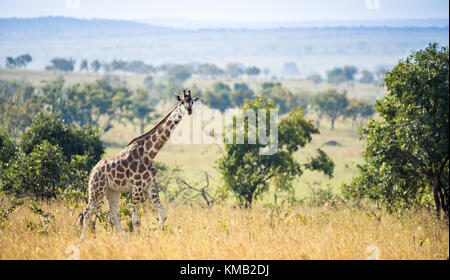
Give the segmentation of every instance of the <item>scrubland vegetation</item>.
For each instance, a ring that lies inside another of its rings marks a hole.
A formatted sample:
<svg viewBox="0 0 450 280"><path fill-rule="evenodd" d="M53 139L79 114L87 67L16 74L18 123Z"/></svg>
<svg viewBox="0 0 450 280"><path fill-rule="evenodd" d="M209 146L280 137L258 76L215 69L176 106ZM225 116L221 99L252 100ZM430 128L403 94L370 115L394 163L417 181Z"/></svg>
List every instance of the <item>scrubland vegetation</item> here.
<svg viewBox="0 0 450 280"><path fill-rule="evenodd" d="M162 76L122 73L71 73L56 71L33 71L17 69L0 69L0 105L1 111L0 174L0 259L366 259L448 259L448 48L434 45L412 55L387 72L384 89L366 72L362 82L353 79L356 69L348 66L331 70L326 81L318 78L278 80L246 77L206 77L183 75L181 69L170 69ZM155 157L160 173L160 195L168 213L167 228L163 231L157 230L156 216L149 202L144 202L140 235L131 234L131 203L127 194L122 196L121 217L127 231L126 237L115 234L109 224L107 204L102 205L96 225L84 242L79 241L80 228L74 224L86 203L87 174L99 158L116 154L134 137L151 128L176 103L172 95L183 87L188 87L203 98L204 105L223 112L228 106L246 109L278 108L280 113L279 150L269 160L258 157L254 146L233 144L169 144ZM250 172L259 168L264 172ZM286 68L295 70L291 63ZM208 72L215 67L208 65Z"/></svg>

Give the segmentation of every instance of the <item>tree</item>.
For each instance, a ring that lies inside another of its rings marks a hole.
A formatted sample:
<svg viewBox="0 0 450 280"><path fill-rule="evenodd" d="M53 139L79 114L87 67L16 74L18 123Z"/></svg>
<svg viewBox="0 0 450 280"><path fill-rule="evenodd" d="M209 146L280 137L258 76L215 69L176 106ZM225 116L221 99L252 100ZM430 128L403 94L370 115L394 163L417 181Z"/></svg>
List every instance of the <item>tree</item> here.
<svg viewBox="0 0 450 280"><path fill-rule="evenodd" d="M223 157L219 159L219 169L222 174L226 188L232 191L239 203L245 207L250 207L253 201L258 198L269 189L270 182L274 185L277 191L286 191L290 193L292 199L295 199L292 185L293 179L301 175L304 169L321 171L332 177L334 165L330 158L320 149L318 151L319 155L314 158L310 158L308 162L301 164L294 159L293 153L304 146L312 140L311 135L320 133L311 123L303 118L303 110L300 108L289 113L287 117L280 121L278 132L278 149L273 155L259 155L260 148L265 146L257 140L257 144L250 144L246 141L242 144L225 144L225 153ZM270 121L269 114L269 110L275 108L275 104L270 101L265 101L262 97L258 96L254 101L250 100L246 100L242 110L254 110L257 117L258 109L267 109L266 119ZM248 133L253 129L258 130L258 123L256 128L249 127L247 119L245 119L245 130L244 139L248 139ZM269 127L266 131L270 131Z"/></svg>
<svg viewBox="0 0 450 280"><path fill-rule="evenodd" d="M169 82L176 82L180 84L183 84L185 80L186 80L191 77L192 73L192 69L191 66L187 65L173 65L168 69L167 74Z"/></svg>
<svg viewBox="0 0 450 280"><path fill-rule="evenodd" d="M277 106L281 113L283 114L299 106L300 104L300 100L299 96L295 95L287 88L282 86L281 83L266 82L261 85L261 89L260 94L263 98L273 101Z"/></svg>
<svg viewBox="0 0 450 280"><path fill-rule="evenodd" d="M70 72L74 71L74 66L76 61L71 58L67 59L63 58L60 58L56 57L51 60L51 65L45 67L45 70L58 70L66 72Z"/></svg>
<svg viewBox="0 0 450 280"><path fill-rule="evenodd" d="M89 71L89 67L88 62L87 60L82 60L80 66L80 71L84 71L88 72Z"/></svg>
<svg viewBox="0 0 450 280"><path fill-rule="evenodd" d="M223 112L228 108L229 108L231 103L230 100L231 88L226 84L222 82L218 82L213 85L213 89L211 90L207 90L202 96L202 102L211 107L219 110Z"/></svg>
<svg viewBox="0 0 450 280"><path fill-rule="evenodd" d="M196 72L197 73L200 75L207 76L211 76L209 77L215 78L216 76L223 75L224 71L214 64L206 63L204 64L200 64Z"/></svg>
<svg viewBox="0 0 450 280"><path fill-rule="evenodd" d="M345 77L347 81L353 81L354 79L354 75L357 74L358 70L355 66L351 65L347 65L343 67L343 72Z"/></svg>
<svg viewBox="0 0 450 280"><path fill-rule="evenodd" d="M130 115L129 119L131 120L135 117L139 119L140 123L140 133L143 134L144 132L145 125L149 123L153 118L151 114L155 111L150 101L149 95L148 91L142 89L138 89L134 95L133 100L130 107Z"/></svg>
<svg viewBox="0 0 450 280"><path fill-rule="evenodd" d="M365 121L374 114L374 105L364 100L353 99L355 98L349 100L349 104L345 110L344 115L344 117L349 117L352 121L352 127L358 127L358 119L361 119L361 125L363 121Z"/></svg>
<svg viewBox="0 0 450 280"><path fill-rule="evenodd" d="M19 68L26 67L26 65L32 61L32 57L28 54L24 54L19 56L14 60L16 60L16 64Z"/></svg>
<svg viewBox="0 0 450 280"><path fill-rule="evenodd" d="M354 80L354 76L358 71L356 67L355 66L347 65L342 68L336 67L333 69L329 71L327 71L327 79L329 83L339 84L340 83L347 81L352 81Z"/></svg>
<svg viewBox="0 0 450 280"><path fill-rule="evenodd" d="M245 99L253 99L254 97L254 91L250 90L246 83L235 83L234 86L233 90L230 95L229 98L231 105L235 106L236 107L242 107L243 104Z"/></svg>
<svg viewBox="0 0 450 280"><path fill-rule="evenodd" d="M6 67L9 68L19 68L26 67L26 65L32 61L32 57L28 54L24 54L15 58L11 57L7 57L6 60Z"/></svg>
<svg viewBox="0 0 450 280"><path fill-rule="evenodd" d="M290 76L294 76L299 74L299 71L297 66L295 62L285 62L283 66L283 70L282 70L284 74Z"/></svg>
<svg viewBox="0 0 450 280"><path fill-rule="evenodd" d="M16 68L17 64L16 66L16 60L12 57L7 57L6 60L6 67L12 69L12 68Z"/></svg>
<svg viewBox="0 0 450 280"><path fill-rule="evenodd" d="M96 73L99 71L102 65L98 60L93 60L95 61L92 61L90 65L91 65L91 69Z"/></svg>
<svg viewBox="0 0 450 280"><path fill-rule="evenodd" d="M38 94L35 90L34 86L26 82L12 81L0 81L0 120L1 126L8 130L9 134L15 137L26 129L31 124L33 116L37 114L41 109L41 103Z"/></svg>
<svg viewBox="0 0 450 280"><path fill-rule="evenodd" d="M375 82L375 77L373 73L367 70L363 70L361 74L362 74L362 76L359 80L359 82L369 84L371 84Z"/></svg>
<svg viewBox="0 0 450 280"><path fill-rule="evenodd" d="M377 102L376 110L380 118L370 120L367 126L361 131L361 139L365 140L364 163L359 168L361 173L349 184L344 186L344 192L349 196L367 197L380 202L390 209L401 207L408 208L415 204L422 204L433 197L437 215L439 219L441 207L448 218L449 212L448 204L449 200L449 54L448 47L440 47L435 43L429 45L426 49L415 52L404 60L400 60L394 68L386 74L385 81L387 92L383 98Z"/></svg>
<svg viewBox="0 0 450 280"><path fill-rule="evenodd" d="M246 73L249 77L251 76L255 76L259 75L261 71L260 70L260 69L255 66L251 66L253 67L247 67L245 70L245 75Z"/></svg>
<svg viewBox="0 0 450 280"><path fill-rule="evenodd" d="M375 72L376 79L377 83L382 83L384 80L385 76L388 71L388 69L384 67L378 67L376 71Z"/></svg>
<svg viewBox="0 0 450 280"><path fill-rule="evenodd" d="M226 65L226 67L225 72L232 78L236 78L244 74L244 66L240 65L242 64L234 63L230 63Z"/></svg>
<svg viewBox="0 0 450 280"><path fill-rule="evenodd" d="M335 130L334 129L335 120L339 117L344 115L346 107L348 106L349 102L346 96L346 92L340 93L333 89L328 90L328 91L317 94L314 98L314 102L320 112L326 115L330 118L331 122L331 130Z"/></svg>
<svg viewBox="0 0 450 280"><path fill-rule="evenodd" d="M319 74L315 73L317 74L312 74L308 76L307 77L306 79L314 82L314 84L318 84L318 83L322 82L323 79L322 78Z"/></svg>
<svg viewBox="0 0 450 280"><path fill-rule="evenodd" d="M86 125L100 127L103 134L111 129L113 120L121 120L127 117L128 112L131 102L132 91L125 86L121 85L113 85L104 78L88 84L81 85L76 84L64 89L65 80L57 80L50 83L45 81L42 90L41 102L46 105L45 107L50 113L59 115L67 122L73 124L77 124L82 127Z"/></svg>

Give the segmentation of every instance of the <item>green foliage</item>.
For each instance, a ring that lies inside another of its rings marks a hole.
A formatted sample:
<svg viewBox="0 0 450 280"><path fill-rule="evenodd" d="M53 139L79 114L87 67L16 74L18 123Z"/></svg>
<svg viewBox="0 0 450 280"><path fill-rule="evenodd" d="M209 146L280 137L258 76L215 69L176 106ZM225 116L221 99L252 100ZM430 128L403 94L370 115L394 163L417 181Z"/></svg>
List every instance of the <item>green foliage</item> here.
<svg viewBox="0 0 450 280"><path fill-rule="evenodd" d="M246 83L235 83L233 89L233 90L229 96L229 99L232 106L237 107L241 107L244 103L245 99L253 99L254 97L254 91L250 90Z"/></svg>
<svg viewBox="0 0 450 280"><path fill-rule="evenodd" d="M15 81L0 81L0 122L2 127L4 128L14 137L25 130L31 123L33 116L37 114L41 109L41 104L35 92L35 88L28 83Z"/></svg>
<svg viewBox="0 0 450 280"><path fill-rule="evenodd" d="M330 118L331 122L331 128L333 131L335 121L338 117L343 116L347 107L349 102L346 96L346 92L340 93L333 89L320 93L316 94L314 97L314 103L317 108L321 114L325 114Z"/></svg>
<svg viewBox="0 0 450 280"><path fill-rule="evenodd" d="M219 165L219 169L222 174L226 188L233 192L239 203L245 207L248 207L252 204L253 200L258 198L269 189L270 183L273 183L275 187L278 191L286 191L294 197L294 191L292 185L294 179L302 174L302 168L325 171L331 177L333 168L331 159L321 153L318 157L303 165L295 161L293 153L304 146L312 140L311 135L319 132L311 123L303 118L303 110L299 108L289 113L287 117L280 121L278 132L278 149L274 155L260 155L260 148L265 147L257 141L257 144L225 144L225 154L222 158L218 160ZM261 97L257 97L254 101L246 100L242 110L254 110L257 117L258 109L266 109L268 114L270 109L275 109L275 103L265 100ZM247 136L250 129L246 123L245 128L245 135ZM269 120L269 115L265 116Z"/></svg>
<svg viewBox="0 0 450 280"><path fill-rule="evenodd" d="M16 210L16 208L24 203L24 201L20 199L9 199L8 198L9 202L4 200L6 200L4 196L1 197L0 210L0 230L3 230L7 227L9 218L12 213Z"/></svg>
<svg viewBox="0 0 450 280"><path fill-rule="evenodd" d="M316 206L321 206L326 204L332 201L337 197L333 194L332 187L328 184L326 188L321 188L315 189L311 188L311 190L312 194L308 196L307 201L309 205Z"/></svg>
<svg viewBox="0 0 450 280"><path fill-rule="evenodd" d="M2 163L7 163L12 159L13 159L16 154L17 150L17 148L14 142L11 138L8 132L3 129L0 128L0 167Z"/></svg>
<svg viewBox="0 0 450 280"><path fill-rule="evenodd" d="M52 232L56 231L57 227L56 220L55 222L56 215L58 212L55 214L50 213L45 211L41 208L37 202L30 201L28 206L27 207L30 211L32 214L36 215L41 219L37 222L31 221L31 220L26 223L26 226L29 230L34 231L41 234L46 235L50 232Z"/></svg>
<svg viewBox="0 0 450 280"><path fill-rule="evenodd" d="M52 198L60 195L66 200L72 203L83 199L86 190L88 173L98 161L103 153L103 147L98 136L98 132L88 127L81 129L64 124L61 119L41 114L34 120L31 128L21 138L19 150L15 152L15 156L7 162L0 164L0 188L7 193L20 197L27 196L38 198Z"/></svg>
<svg viewBox="0 0 450 280"><path fill-rule="evenodd" d="M350 99L349 102L348 106L346 108L344 113L344 117L348 117L352 120L352 124L354 127L359 125L358 124L358 120L360 120L360 126L364 122L375 113L374 110L374 104L368 102L364 100L352 99Z"/></svg>
<svg viewBox="0 0 450 280"><path fill-rule="evenodd" d="M202 96L202 102L211 107L219 110L223 113L227 108L231 107L230 104L230 99L231 89L227 84L220 82L218 82L213 85L213 89L211 90L207 90Z"/></svg>
<svg viewBox="0 0 450 280"><path fill-rule="evenodd" d="M104 149L98 135L98 130L90 127L86 127L82 129L74 127L64 123L61 118L50 115L39 114L33 121L33 123L29 130L22 135L20 146L26 155L32 152L36 146L42 143L46 140L52 145L59 146L66 162L71 162L74 155L88 156L88 163L85 169L91 169L100 159L104 151Z"/></svg>
<svg viewBox="0 0 450 280"><path fill-rule="evenodd" d="M3 191L18 196L30 196L38 198L46 198L55 197L58 190L61 185L60 180L64 166L64 160L60 147L51 145L46 139L40 144L35 146L32 151L28 154L21 152L18 155L16 160L7 164L3 168L1 178Z"/></svg>
<svg viewBox="0 0 450 280"><path fill-rule="evenodd" d="M138 89L133 97L132 102L130 106L130 113L128 118L130 121L134 118L137 118L140 122L140 130L141 134L144 133L144 129L145 125L149 123L154 117L150 114L155 111L150 102L150 99L148 91L142 89Z"/></svg>
<svg viewBox="0 0 450 280"><path fill-rule="evenodd" d="M281 114L287 113L300 105L300 100L298 96L293 94L288 88L282 87L281 83L266 82L261 85L261 89L260 94L263 98L273 101L277 106Z"/></svg>
<svg viewBox="0 0 450 280"><path fill-rule="evenodd" d="M364 155L365 163L359 166L360 174L349 184L344 186L344 192L350 197L366 197L378 201L391 210L400 207L410 207L414 204L426 204L431 201L432 193L434 197L437 213L443 208L448 216L449 136L449 55L447 46L441 48L436 44L432 44L428 47L412 54L405 60L401 60L386 76L385 82L388 92L377 104L376 110L381 118L375 120L371 120L361 132L361 137L365 142L365 148Z"/></svg>
<svg viewBox="0 0 450 280"><path fill-rule="evenodd" d="M124 85L114 85L105 79L100 79L92 83L83 85L77 84L64 89L65 80L58 80L51 82L44 81L42 88L43 94L41 98L41 102L46 105L46 109L53 114L59 114L67 123L76 124L82 127L88 125L101 127L103 133L111 129L113 120L119 120L129 117L130 110L132 91ZM102 117L103 121L99 122Z"/></svg>

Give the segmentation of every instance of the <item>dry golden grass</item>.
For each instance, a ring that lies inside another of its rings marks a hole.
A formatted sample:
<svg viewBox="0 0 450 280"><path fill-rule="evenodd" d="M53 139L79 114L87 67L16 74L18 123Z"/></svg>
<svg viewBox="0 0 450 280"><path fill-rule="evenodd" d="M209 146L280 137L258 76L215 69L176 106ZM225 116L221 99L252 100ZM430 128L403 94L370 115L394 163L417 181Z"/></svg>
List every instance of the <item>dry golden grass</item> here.
<svg viewBox="0 0 450 280"><path fill-rule="evenodd" d="M39 223L42 218L30 212L25 205L19 206L10 217L8 221L3 221L4 227L0 232L0 259L65 259L77 256L76 248L81 259L329 259L348 259L363 260L377 255L377 251L370 251L369 246L377 246L380 259L447 259L449 250L449 231L444 222L436 222L432 214L423 210L406 212L402 215L392 215L370 210L355 209L343 207L339 209L299 207L277 209L256 205L251 209L245 210L226 205L216 205L211 208L204 208L197 206L181 206L167 205L168 215L166 231L157 231L156 214L152 212L148 203L144 203L141 232L137 237L128 232L126 239L112 231L107 223L98 225L94 233L89 231L84 242L79 240L79 229L72 227L80 210L69 207L60 202L40 204L43 210L56 215L55 222L47 226L48 234L39 232L26 226L30 222ZM126 230L127 219L122 218L122 222Z"/></svg>

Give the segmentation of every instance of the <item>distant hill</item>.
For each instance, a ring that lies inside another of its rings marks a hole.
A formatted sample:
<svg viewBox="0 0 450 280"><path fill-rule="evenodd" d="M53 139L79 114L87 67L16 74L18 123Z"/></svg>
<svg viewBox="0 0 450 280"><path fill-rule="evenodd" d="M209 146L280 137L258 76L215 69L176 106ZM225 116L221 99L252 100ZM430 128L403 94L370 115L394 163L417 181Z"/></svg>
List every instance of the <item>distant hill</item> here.
<svg viewBox="0 0 450 280"><path fill-rule="evenodd" d="M214 63L222 67L231 62L236 62L270 69L270 75L283 75L283 65L289 61L297 64L299 75L304 77L312 73L318 73L322 75L335 66L354 65L361 69L375 70L379 67L389 67L395 64L398 59L406 57L411 51L424 48L433 41L448 46L449 38L449 27L406 27L366 26L302 27L287 27L260 29L225 29L213 28L194 30L166 27L130 21L96 19L88 20L59 17L43 17L27 19L0 19L0 66L5 65L6 56L17 56L28 52L33 57L33 61L28 67L32 69L43 69L55 57L71 57L77 61L76 70L82 59L92 60L96 59L109 62L115 59L130 60L141 60L150 64L205 62Z"/></svg>
<svg viewBox="0 0 450 280"><path fill-rule="evenodd" d="M101 37L144 34L174 31L172 28L155 26L148 24L131 21L117 20L94 19L88 20L63 17L42 17L38 18L26 18L28 19L16 18L0 19L0 40L15 39L19 39L22 37L29 39L40 39L48 37L55 38L76 37L80 38Z"/></svg>
<svg viewBox="0 0 450 280"><path fill-rule="evenodd" d="M150 19L138 21L153 25L170 27L174 28L191 29L197 30L202 29L262 29L291 28L338 27L389 27L398 28L413 27L417 28L440 27L449 27L449 19L401 19L379 20L350 20L318 21L284 21L262 22L240 22L204 21L179 18L164 18L160 19Z"/></svg>

